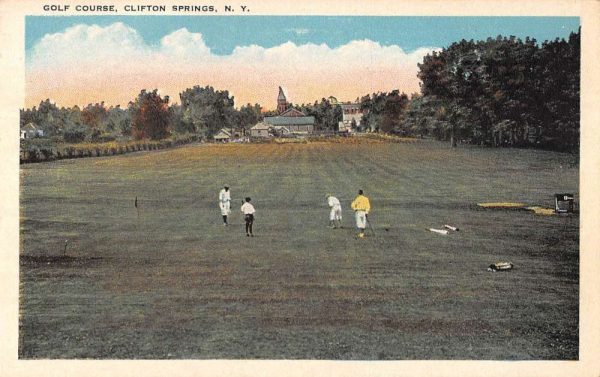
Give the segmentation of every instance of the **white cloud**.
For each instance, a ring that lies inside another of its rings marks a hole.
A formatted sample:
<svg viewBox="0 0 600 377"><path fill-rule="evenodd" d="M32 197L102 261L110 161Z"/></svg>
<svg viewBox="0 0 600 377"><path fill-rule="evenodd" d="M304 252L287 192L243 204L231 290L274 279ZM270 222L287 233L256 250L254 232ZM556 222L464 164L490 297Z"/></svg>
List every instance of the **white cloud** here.
<svg viewBox="0 0 600 377"><path fill-rule="evenodd" d="M194 33L182 28L164 36L158 45L148 45L136 30L120 22L104 27L93 25L79 25L66 29L60 33L45 35L33 48L27 63L27 91L40 96L58 97L53 93L43 93L42 89L60 91L62 86L75 91L77 85L100 89L104 83L110 83L112 88L129 83L130 87L145 88L166 88L172 98L177 98L178 92L192 85L212 85L218 88L227 88L244 102L255 102L254 95L259 102L261 93L279 85L286 86L297 95L293 102L313 101L320 89L341 99L351 98L374 91L384 91L396 88L409 92L418 90L417 63L434 48L421 48L408 54L396 45L385 46L373 40L356 40L335 48L322 44L309 43L298 45L290 41L270 48L254 45L236 47L231 54L222 56L213 54L200 33ZM48 76L62 77L58 84L38 82ZM127 93L129 99L137 93Z"/></svg>
<svg viewBox="0 0 600 377"><path fill-rule="evenodd" d="M56 65L73 63L90 60L98 61L99 58L110 57L125 59L132 57L138 57L148 52L148 48L137 31L121 23L114 23L104 28L97 25L78 25L68 28L63 33L47 34L34 46L29 62L34 66L39 65Z"/></svg>
<svg viewBox="0 0 600 377"><path fill-rule="evenodd" d="M160 42L160 53L164 55L179 58L187 58L210 57L210 49L206 46L200 33L191 33L185 28L173 32L170 34L163 37Z"/></svg>

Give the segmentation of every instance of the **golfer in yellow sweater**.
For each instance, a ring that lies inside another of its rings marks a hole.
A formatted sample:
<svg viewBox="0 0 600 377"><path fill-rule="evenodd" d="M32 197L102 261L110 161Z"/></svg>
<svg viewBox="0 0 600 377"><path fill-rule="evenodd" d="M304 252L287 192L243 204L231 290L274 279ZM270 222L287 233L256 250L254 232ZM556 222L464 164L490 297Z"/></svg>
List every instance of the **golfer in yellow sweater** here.
<svg viewBox="0 0 600 377"><path fill-rule="evenodd" d="M368 214L370 210L370 203L368 198L363 195L363 190L359 190L358 195L351 204L351 207L355 212L356 225L359 230L359 234L357 235L361 238L364 238Z"/></svg>

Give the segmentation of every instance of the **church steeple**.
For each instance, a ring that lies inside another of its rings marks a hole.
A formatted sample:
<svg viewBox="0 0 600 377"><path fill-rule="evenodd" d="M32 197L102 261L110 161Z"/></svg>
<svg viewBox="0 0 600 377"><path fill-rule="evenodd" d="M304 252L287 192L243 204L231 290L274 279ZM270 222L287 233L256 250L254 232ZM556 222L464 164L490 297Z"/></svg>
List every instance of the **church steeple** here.
<svg viewBox="0 0 600 377"><path fill-rule="evenodd" d="M281 87L279 87L279 92L277 100L277 112L281 114L282 113L286 110L288 105L287 100L283 91Z"/></svg>

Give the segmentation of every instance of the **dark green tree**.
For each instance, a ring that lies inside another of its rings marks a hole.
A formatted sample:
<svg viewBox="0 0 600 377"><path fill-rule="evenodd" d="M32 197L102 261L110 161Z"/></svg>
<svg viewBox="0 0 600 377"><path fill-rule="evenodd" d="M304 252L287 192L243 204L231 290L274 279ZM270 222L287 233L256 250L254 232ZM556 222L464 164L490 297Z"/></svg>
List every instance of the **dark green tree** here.
<svg viewBox="0 0 600 377"><path fill-rule="evenodd" d="M249 103L241 107L237 113L236 119L236 124L239 125L246 133L253 126L263 119L261 105L257 104L252 105Z"/></svg>
<svg viewBox="0 0 600 377"><path fill-rule="evenodd" d="M577 149L579 137L579 101L580 53L578 32L571 35L568 41L560 40L543 43L541 49L534 39L527 38L523 41L514 37L498 37L476 42L463 40L439 51L426 56L419 66L422 99L414 106L409 106L410 115L407 127L416 127L421 130L440 128L431 135L454 142L457 137L472 143L517 146L547 144L557 148ZM440 106L440 111L436 111L436 117L431 118L431 105Z"/></svg>
<svg viewBox="0 0 600 377"><path fill-rule="evenodd" d="M407 95L403 93L400 94L398 90L394 90L386 95L384 98L383 108L380 117L380 131L387 133L396 133L401 132L401 124L409 101Z"/></svg>
<svg viewBox="0 0 600 377"><path fill-rule="evenodd" d="M189 90L189 88L180 94L183 121L191 129L193 129L207 137L215 134L222 128L230 128L235 125L236 113L234 106L234 98L229 96L228 90L219 91L209 86L203 87L195 86Z"/></svg>

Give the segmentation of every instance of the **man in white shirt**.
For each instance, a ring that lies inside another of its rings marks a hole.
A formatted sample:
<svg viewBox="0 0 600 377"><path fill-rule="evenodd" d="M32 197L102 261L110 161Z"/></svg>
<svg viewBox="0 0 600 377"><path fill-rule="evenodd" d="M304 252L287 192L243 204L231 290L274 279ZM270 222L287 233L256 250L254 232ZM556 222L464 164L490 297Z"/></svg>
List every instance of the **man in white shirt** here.
<svg viewBox="0 0 600 377"><path fill-rule="evenodd" d="M329 227L336 229L337 227L341 228L342 212L341 204L339 200L335 196L331 195L327 195L327 203L330 208L330 212L329 219L330 220Z"/></svg>
<svg viewBox="0 0 600 377"><path fill-rule="evenodd" d="M244 215L245 221L246 236L249 237L253 237L252 227L254 218L255 209L251 203L250 204L251 199L250 197L246 197L245 199L245 203L241 206L241 210Z"/></svg>
<svg viewBox="0 0 600 377"><path fill-rule="evenodd" d="M230 206L231 198L231 193L228 186L226 184L223 189L220 191L219 196L219 205L223 219L223 225L226 226L228 225L227 218L228 216L231 212Z"/></svg>

